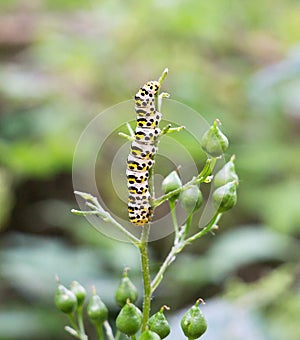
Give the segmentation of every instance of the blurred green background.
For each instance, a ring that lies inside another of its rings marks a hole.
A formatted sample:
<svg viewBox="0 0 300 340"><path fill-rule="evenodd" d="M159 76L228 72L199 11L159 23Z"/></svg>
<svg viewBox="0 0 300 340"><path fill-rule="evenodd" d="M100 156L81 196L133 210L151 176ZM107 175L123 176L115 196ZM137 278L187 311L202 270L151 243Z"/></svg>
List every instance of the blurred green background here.
<svg viewBox="0 0 300 340"><path fill-rule="evenodd" d="M208 302L203 309L208 319L209 329L203 340L300 339L300 269L299 265L300 207L300 28L299 24L300 2L296 0L208 1L176 0L137 1L105 0L1 0L0 15L0 339L69 339L62 329L67 320L53 307L53 294L56 288L54 275L58 274L65 285L75 279L89 288L94 284L103 299L110 307L112 318L118 311L114 304L114 291L124 266L130 266L133 281L140 287L138 254L132 246L112 240L98 233L82 218L71 216L70 209L77 206L72 191L72 157L77 140L87 123L101 110L132 97L142 82L158 77L166 65L171 70L164 87L176 99L194 108L210 122L217 117L222 121L224 131L231 140L230 154L236 154L236 167L240 177L239 198L237 206L223 217L220 230L215 237L208 236L185 250L168 272L153 302L155 312L163 303L173 307L168 315L176 325L182 308L186 308L200 296ZM154 271L166 254L172 238L168 237L150 245ZM168 339L183 339L182 333L174 328Z"/></svg>

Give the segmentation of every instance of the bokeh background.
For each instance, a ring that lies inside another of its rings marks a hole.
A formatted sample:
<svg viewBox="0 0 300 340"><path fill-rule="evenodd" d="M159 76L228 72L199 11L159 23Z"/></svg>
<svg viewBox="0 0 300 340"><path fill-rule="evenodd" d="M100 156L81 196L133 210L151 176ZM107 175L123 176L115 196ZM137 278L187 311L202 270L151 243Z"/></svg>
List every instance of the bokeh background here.
<svg viewBox="0 0 300 340"><path fill-rule="evenodd" d="M231 142L230 154L236 154L236 167L240 177L238 205L222 219L220 230L215 237L208 236L185 250L169 270L153 302L154 312L164 303L173 307L167 315L175 326L182 312L200 296L207 302L203 309L208 320L209 329L203 339L216 340L300 339L300 269L299 265L300 207L300 27L299 22L300 2L296 0L208 1L178 0L129 1L113 0L1 0L0 7L0 307L0 339L70 339L63 329L66 319L53 307L53 295L56 287L54 275L58 274L65 285L76 279L89 288L94 284L114 317L118 310L114 303L114 291L124 266L130 266L133 281L141 288L138 253L132 246L105 237L90 226L83 218L72 216L70 209L77 206L72 190L72 158L78 138L88 122L104 109L132 97L138 87L149 79L157 78L165 67L169 67L170 74L164 85L173 98L190 106L199 112L211 123L216 116L222 121L224 130ZM151 244L152 268L154 272L167 253L172 238L167 237ZM182 333L174 327L170 339L183 339Z"/></svg>

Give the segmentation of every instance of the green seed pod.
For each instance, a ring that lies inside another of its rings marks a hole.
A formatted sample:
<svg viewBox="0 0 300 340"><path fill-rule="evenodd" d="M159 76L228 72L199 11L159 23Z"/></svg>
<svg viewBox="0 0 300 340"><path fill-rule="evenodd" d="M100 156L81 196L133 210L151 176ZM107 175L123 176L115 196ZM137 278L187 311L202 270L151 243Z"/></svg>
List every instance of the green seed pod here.
<svg viewBox="0 0 300 340"><path fill-rule="evenodd" d="M116 325L119 331L129 336L131 336L137 333L141 326L142 322L142 313L135 305L131 303L130 303L128 299L125 305L124 305L116 319Z"/></svg>
<svg viewBox="0 0 300 340"><path fill-rule="evenodd" d="M139 336L138 340L161 340L160 336L156 333L150 330L146 330Z"/></svg>
<svg viewBox="0 0 300 340"><path fill-rule="evenodd" d="M87 313L90 321L95 324L101 324L108 319L108 310L106 306L102 301L98 295L94 294L91 298L88 304L87 309Z"/></svg>
<svg viewBox="0 0 300 340"><path fill-rule="evenodd" d="M195 304L194 306L193 306L186 312L181 321L181 327L184 333L187 338L192 340L197 339L202 336L205 332L207 328L207 324L205 319L200 309L199 308L199 303L203 300L199 299L198 299Z"/></svg>
<svg viewBox="0 0 300 340"><path fill-rule="evenodd" d="M201 140L201 145L204 151L208 154L213 157L218 157L222 155L226 150L228 147L229 143L227 138L222 132L217 125L218 120L215 120L213 125L210 127L208 131L206 131Z"/></svg>
<svg viewBox="0 0 300 340"><path fill-rule="evenodd" d="M55 295L55 303L56 307L64 313L69 314L73 313L76 310L77 306L77 300L75 294L70 290L61 284L59 284Z"/></svg>
<svg viewBox="0 0 300 340"><path fill-rule="evenodd" d="M193 185L188 189L183 191L180 196L180 202L182 206L187 212L189 214L195 211L200 208L201 205L203 200L203 197L201 192L197 185Z"/></svg>
<svg viewBox="0 0 300 340"><path fill-rule="evenodd" d="M148 325L150 330L158 334L161 339L162 339L166 338L169 334L170 332L170 328L169 324L164 315L164 309L169 307L163 306L160 310L160 311L151 316L148 321Z"/></svg>
<svg viewBox="0 0 300 340"><path fill-rule="evenodd" d="M119 306L122 307L126 304L127 299L129 299L133 304L137 300L138 294L137 288L135 286L129 278L127 273L128 271L129 270L125 268L124 273L123 271L123 276L116 291L115 295L115 299Z"/></svg>
<svg viewBox="0 0 300 340"><path fill-rule="evenodd" d="M218 210L218 212L222 213L228 210L229 210L236 204L237 200L237 183L236 181L232 181L218 188L213 192L212 199L214 204Z"/></svg>
<svg viewBox="0 0 300 340"><path fill-rule="evenodd" d="M85 288L76 281L73 281L71 284L70 289L75 295L77 300L77 304L78 306L82 306L84 302L86 296L86 292Z"/></svg>
<svg viewBox="0 0 300 340"><path fill-rule="evenodd" d="M216 175L214 177L214 186L217 188L222 186L230 182L234 181L238 182L239 179L237 174L236 174L234 162L235 157L233 156L232 156L229 162L228 162L224 165L222 169L220 169Z"/></svg>
<svg viewBox="0 0 300 340"><path fill-rule="evenodd" d="M165 178L164 179L162 183L162 189L164 193L165 194L166 194L177 189L181 187L182 185L181 179L179 177L177 171L173 171ZM179 194L178 194L171 197L170 200L176 200L179 196Z"/></svg>

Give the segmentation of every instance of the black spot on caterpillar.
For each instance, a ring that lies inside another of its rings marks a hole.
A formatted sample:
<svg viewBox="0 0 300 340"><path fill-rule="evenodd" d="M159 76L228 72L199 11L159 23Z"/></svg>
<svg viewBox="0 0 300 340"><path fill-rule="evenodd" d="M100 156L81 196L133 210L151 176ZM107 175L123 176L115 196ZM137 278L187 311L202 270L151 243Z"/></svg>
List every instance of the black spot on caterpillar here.
<svg viewBox="0 0 300 340"><path fill-rule="evenodd" d="M128 199L128 210L129 220L134 224L138 226L142 226L150 221L152 217L152 211L150 203L151 196L149 190L149 186L148 181L150 168L153 166L154 162L153 158L157 150L156 143L158 137L160 133L158 126L161 119L161 113L157 112L155 108L155 95L158 91L160 87L160 83L156 81L149 81L140 89L135 96L135 107L137 124L134 135L134 140L131 145L130 149L130 153L127 159L127 168L126 172L128 189L129 194Z"/></svg>

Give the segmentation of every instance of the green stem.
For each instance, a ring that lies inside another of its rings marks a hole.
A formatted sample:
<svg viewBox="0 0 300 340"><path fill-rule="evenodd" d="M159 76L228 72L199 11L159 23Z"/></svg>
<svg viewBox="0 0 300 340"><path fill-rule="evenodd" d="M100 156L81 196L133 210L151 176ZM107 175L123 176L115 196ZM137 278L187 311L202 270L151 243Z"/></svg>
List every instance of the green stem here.
<svg viewBox="0 0 300 340"><path fill-rule="evenodd" d="M151 301L151 284L149 264L148 247L148 241L150 228L151 227L147 224L143 226L139 250L140 249L141 260L143 280L144 290L143 310L142 327L142 331L144 331L146 327L150 315Z"/></svg>
<svg viewBox="0 0 300 340"><path fill-rule="evenodd" d="M151 295L152 295L162 281L164 274L168 267L175 261L176 257L176 255L182 251L186 245L190 244L194 240L198 239L210 231L214 225L218 222L222 214L217 212L216 212L212 219L207 226L198 233L185 240L181 239L179 243L175 244L174 244L169 253L165 259L160 269L154 278L151 283Z"/></svg>
<svg viewBox="0 0 300 340"><path fill-rule="evenodd" d="M181 187L166 194L154 200L152 204L153 208L157 207L167 200L174 196L179 194L183 191L187 190L188 189L193 185L201 183L207 181L208 178L211 174L216 162L216 158L211 158L213 159L207 159L206 163L204 167L198 176L194 178Z"/></svg>
<svg viewBox="0 0 300 340"><path fill-rule="evenodd" d="M168 68L165 68L160 77L158 81L161 85L162 83L167 76L168 74Z"/></svg>
<svg viewBox="0 0 300 340"><path fill-rule="evenodd" d="M205 228L204 228L199 232L195 234L189 238L185 241L186 244L190 243L198 239L209 232L216 224L218 222L222 215L222 213L216 212L212 219Z"/></svg>
<svg viewBox="0 0 300 340"><path fill-rule="evenodd" d="M163 278L163 276L166 270L170 265L171 263L175 261L176 257L177 254L183 249L184 245L183 241L181 241L181 242L173 246L170 251L159 270L152 282L151 285L151 293L152 295L161 282Z"/></svg>
<svg viewBox="0 0 300 340"><path fill-rule="evenodd" d="M131 338L132 340L136 340L136 336L134 335L132 335Z"/></svg>
<svg viewBox="0 0 300 340"><path fill-rule="evenodd" d="M173 200L169 200L170 209L171 213L172 220L175 232L175 239L177 240L179 236L179 230L177 218L176 211L175 206L176 208L176 202Z"/></svg>
<svg viewBox="0 0 300 340"><path fill-rule="evenodd" d="M102 325L98 325L97 323L96 328L97 332L98 340L103 340L104 338L103 339Z"/></svg>
<svg viewBox="0 0 300 340"><path fill-rule="evenodd" d="M77 311L78 323L80 335L81 339L83 340L87 339L87 334L86 336L84 327L83 318L83 307L81 306L79 307L78 307Z"/></svg>
<svg viewBox="0 0 300 340"><path fill-rule="evenodd" d="M183 239L185 239L187 236L189 232L191 226L193 215L193 213L190 213L187 218L186 223L186 224L183 235Z"/></svg>
<svg viewBox="0 0 300 340"><path fill-rule="evenodd" d="M81 334L78 326L76 322L76 319L74 313L68 315L72 328L77 334L77 336L76 337L81 340L81 339L83 340L81 336ZM69 334L72 334L74 336L76 335L71 333Z"/></svg>
<svg viewBox="0 0 300 340"><path fill-rule="evenodd" d="M115 336L115 340L119 340L121 336L122 333L118 330L117 331Z"/></svg>

